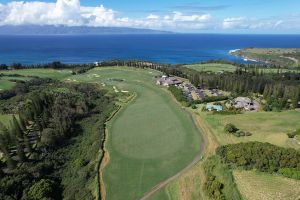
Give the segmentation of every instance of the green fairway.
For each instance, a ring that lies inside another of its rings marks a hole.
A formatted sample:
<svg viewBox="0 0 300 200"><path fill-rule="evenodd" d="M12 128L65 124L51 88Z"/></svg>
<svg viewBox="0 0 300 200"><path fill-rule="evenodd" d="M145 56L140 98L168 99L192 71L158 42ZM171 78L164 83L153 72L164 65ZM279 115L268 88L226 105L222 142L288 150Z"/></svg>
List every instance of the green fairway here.
<svg viewBox="0 0 300 200"><path fill-rule="evenodd" d="M0 71L0 73L7 74L19 74L25 76L35 76L43 78L51 78L60 80L67 77L68 76L70 76L72 72L71 70L59 70L49 69L45 69L41 68L43 69L31 69L13 70L4 70Z"/></svg>
<svg viewBox="0 0 300 200"><path fill-rule="evenodd" d="M184 67L196 70L197 71L207 71L216 72L220 72L224 71L233 72L235 71L237 67L233 65L229 64L212 63L209 63L205 64L199 64L185 65Z"/></svg>
<svg viewBox="0 0 300 200"><path fill-rule="evenodd" d="M3 90L11 89L15 84L15 83L8 80L4 80L0 79L0 91Z"/></svg>
<svg viewBox="0 0 300 200"><path fill-rule="evenodd" d="M295 130L300 127L299 120L300 122L300 111L291 110L290 111L274 112L250 112L242 114L232 115L213 115L208 113L200 112L199 113L211 128L220 144L226 144L242 142L253 141L268 142L277 145L285 147L289 147L300 148L300 145L296 143L291 139L287 138L287 133ZM224 130L224 126L229 123L233 123L236 127L245 131L249 131L254 134L249 137L237 137L233 135L226 134Z"/></svg>
<svg viewBox="0 0 300 200"><path fill-rule="evenodd" d="M175 174L181 170L191 162L199 151L200 147L199 135L189 115L178 106L166 91L155 85L155 80L154 76L160 74L152 70L145 70L130 68L118 68L97 68L92 70L85 74L72 77L72 81L84 81L101 83L107 87L111 87L115 86L115 91L125 91L136 92L137 98L122 109L108 126L109 130L107 145L110 158L108 165L104 168L104 180L107 194L106 198L111 200L116 199L139 199L146 192L160 182Z"/></svg>

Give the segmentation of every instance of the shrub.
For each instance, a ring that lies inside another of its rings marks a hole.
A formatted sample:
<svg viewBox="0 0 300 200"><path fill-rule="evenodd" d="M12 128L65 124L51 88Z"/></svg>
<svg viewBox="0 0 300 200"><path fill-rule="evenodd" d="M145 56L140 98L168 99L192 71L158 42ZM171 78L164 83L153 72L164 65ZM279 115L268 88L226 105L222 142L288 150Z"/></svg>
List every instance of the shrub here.
<svg viewBox="0 0 300 200"><path fill-rule="evenodd" d="M239 134L239 136L245 136L245 132L241 130L238 130L239 131L235 132Z"/></svg>
<svg viewBox="0 0 300 200"><path fill-rule="evenodd" d="M53 193L54 187L54 182L48 179L41 179L41 180L35 183L30 187L28 192L28 196L30 200L37 200L50 198Z"/></svg>
<svg viewBox="0 0 300 200"><path fill-rule="evenodd" d="M294 138L296 136L295 132L290 132L292 133L287 133L287 136L290 138Z"/></svg>
<svg viewBox="0 0 300 200"><path fill-rule="evenodd" d="M286 177L295 179L300 180L300 170L299 170L292 168L282 168L284 169L279 169L278 172L279 173Z"/></svg>
<svg viewBox="0 0 300 200"><path fill-rule="evenodd" d="M245 134L245 136L251 136L253 134L250 132L246 131Z"/></svg>
<svg viewBox="0 0 300 200"><path fill-rule="evenodd" d="M288 177L294 178L299 176L300 172L300 152L295 149L279 147L268 143L252 142L245 143L233 144L222 146L217 148L216 153L222 158L223 162L227 163L230 167L241 167L245 169L256 169L260 171L265 172L273 173L273 172L282 174Z"/></svg>
<svg viewBox="0 0 300 200"><path fill-rule="evenodd" d="M225 129L226 132L230 133L234 133L238 131L239 129L234 125L230 123L228 124L226 124Z"/></svg>
<svg viewBox="0 0 300 200"><path fill-rule="evenodd" d="M171 92L178 102L181 102L182 105L186 107L189 107L190 105L190 101L189 103L187 99L184 95L181 89L180 89L175 86L171 86L167 89Z"/></svg>
<svg viewBox="0 0 300 200"><path fill-rule="evenodd" d="M287 135L289 138L293 138L297 135L300 135L300 129L297 129L297 130L293 132L287 133Z"/></svg>

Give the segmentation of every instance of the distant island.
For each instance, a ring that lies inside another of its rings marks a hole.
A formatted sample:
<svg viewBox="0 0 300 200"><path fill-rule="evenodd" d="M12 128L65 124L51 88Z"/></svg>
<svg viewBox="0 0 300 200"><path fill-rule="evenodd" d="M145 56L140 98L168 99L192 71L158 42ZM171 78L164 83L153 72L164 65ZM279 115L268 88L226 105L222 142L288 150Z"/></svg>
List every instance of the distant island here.
<svg viewBox="0 0 300 200"><path fill-rule="evenodd" d="M91 35L124 34L165 34L170 33L172 32L163 31L148 29L126 28L127 27L98 27L76 26L68 26L38 25L22 25L16 26L10 25L6 25L4 26L0 26L0 35Z"/></svg>

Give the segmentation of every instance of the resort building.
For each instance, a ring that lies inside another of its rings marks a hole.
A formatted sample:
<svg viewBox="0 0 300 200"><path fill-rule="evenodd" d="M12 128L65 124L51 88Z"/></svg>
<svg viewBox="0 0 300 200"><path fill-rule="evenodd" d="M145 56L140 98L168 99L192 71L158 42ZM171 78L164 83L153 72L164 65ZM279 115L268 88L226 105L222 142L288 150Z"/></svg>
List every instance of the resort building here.
<svg viewBox="0 0 300 200"><path fill-rule="evenodd" d="M162 76L161 78L157 80L156 84L159 85L167 86L168 87L173 85L177 86L182 83L182 81L175 77Z"/></svg>
<svg viewBox="0 0 300 200"><path fill-rule="evenodd" d="M254 101L247 97L238 97L234 99L234 103L233 104L235 108L242 108L246 110L258 110L259 105L257 101Z"/></svg>
<svg viewBox="0 0 300 200"><path fill-rule="evenodd" d="M210 111L222 111L223 110L223 106L219 105L207 104L206 107L207 110Z"/></svg>

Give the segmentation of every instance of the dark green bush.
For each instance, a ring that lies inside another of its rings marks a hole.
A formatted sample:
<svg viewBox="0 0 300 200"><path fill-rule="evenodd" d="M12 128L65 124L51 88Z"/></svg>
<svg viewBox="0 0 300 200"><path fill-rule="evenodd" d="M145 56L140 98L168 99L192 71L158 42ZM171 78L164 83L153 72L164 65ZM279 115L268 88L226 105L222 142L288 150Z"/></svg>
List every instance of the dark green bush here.
<svg viewBox="0 0 300 200"><path fill-rule="evenodd" d="M298 170L294 168L281 168L283 169L279 169L278 172L279 173L286 177L295 179L300 180L300 170Z"/></svg>
<svg viewBox="0 0 300 200"><path fill-rule="evenodd" d="M226 124L224 130L228 133L234 133L238 131L239 129L234 125L230 123L228 124Z"/></svg>
<svg viewBox="0 0 300 200"><path fill-rule="evenodd" d="M237 167L241 167L245 169L256 169L263 172L275 173L279 173L292 177L298 177L300 170L300 152L294 149L290 148L285 148L276 146L268 143L252 142L248 142L246 143L233 144L222 146L217 148L216 152L222 159L226 163L233 168Z"/></svg>

